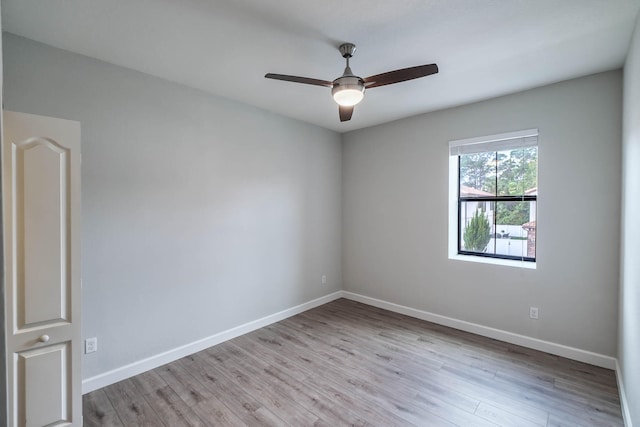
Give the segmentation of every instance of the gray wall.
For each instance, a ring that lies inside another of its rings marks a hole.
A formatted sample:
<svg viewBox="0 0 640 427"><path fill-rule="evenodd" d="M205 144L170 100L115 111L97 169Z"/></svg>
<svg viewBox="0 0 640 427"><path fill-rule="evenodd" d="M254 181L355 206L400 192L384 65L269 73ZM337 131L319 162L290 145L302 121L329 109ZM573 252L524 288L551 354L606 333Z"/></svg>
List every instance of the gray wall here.
<svg viewBox="0 0 640 427"><path fill-rule="evenodd" d="M640 16L638 19L624 70L623 162L623 191L621 239L620 309L618 356L627 400L633 425L640 426L640 244L640 90Z"/></svg>
<svg viewBox="0 0 640 427"><path fill-rule="evenodd" d="M82 375L86 378L194 341L341 289L341 147L339 134L138 73L11 35L5 35L5 104L7 109L81 121L82 129L83 337L98 336L99 352L84 356ZM323 273L328 276L328 285L320 284Z"/></svg>
<svg viewBox="0 0 640 427"><path fill-rule="evenodd" d="M457 108L435 112L346 134L343 138L343 280L346 290L438 314L610 356L615 356L617 343L621 137L621 72L614 71L573 80ZM448 260L448 141L532 128L539 128L539 180L537 270ZM529 320L529 306L539 306L540 320Z"/></svg>

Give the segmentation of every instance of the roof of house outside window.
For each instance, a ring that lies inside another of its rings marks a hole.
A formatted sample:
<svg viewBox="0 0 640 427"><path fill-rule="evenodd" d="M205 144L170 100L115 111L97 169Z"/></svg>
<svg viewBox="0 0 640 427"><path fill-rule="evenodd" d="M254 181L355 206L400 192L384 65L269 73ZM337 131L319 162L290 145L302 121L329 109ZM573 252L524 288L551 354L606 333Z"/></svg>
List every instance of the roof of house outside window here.
<svg viewBox="0 0 640 427"><path fill-rule="evenodd" d="M474 196L478 197L487 196L492 197L490 196L495 196L495 194L463 185L461 185L460 188L460 196L463 197L474 197Z"/></svg>

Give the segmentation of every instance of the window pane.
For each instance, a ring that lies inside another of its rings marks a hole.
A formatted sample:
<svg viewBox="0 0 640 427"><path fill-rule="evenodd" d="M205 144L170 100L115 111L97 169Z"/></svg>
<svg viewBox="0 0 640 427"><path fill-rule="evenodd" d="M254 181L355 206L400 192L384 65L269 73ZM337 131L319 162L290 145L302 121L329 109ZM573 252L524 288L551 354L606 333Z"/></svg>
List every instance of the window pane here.
<svg viewBox="0 0 640 427"><path fill-rule="evenodd" d="M496 219L495 232L492 236L492 243L493 247L490 253L494 253L500 255L535 258L536 216L536 201L522 201L520 202L496 202Z"/></svg>
<svg viewBox="0 0 640 427"><path fill-rule="evenodd" d="M496 184L496 175L495 152L469 154L460 156L460 197L470 197L495 196Z"/></svg>
<svg viewBox="0 0 640 427"><path fill-rule="evenodd" d="M464 251L515 257L536 258L536 201L506 202L483 202L467 201L460 204L460 248Z"/></svg>
<svg viewBox="0 0 640 427"><path fill-rule="evenodd" d="M460 210L460 247L462 250L476 252L486 252L493 253L489 244L491 239L491 235L493 232L493 207L495 202L484 202L469 201L461 203Z"/></svg>
<svg viewBox="0 0 640 427"><path fill-rule="evenodd" d="M528 147L515 150L501 151L496 153L497 163L497 177L498 195L504 196L509 195L523 195L537 187L537 147Z"/></svg>

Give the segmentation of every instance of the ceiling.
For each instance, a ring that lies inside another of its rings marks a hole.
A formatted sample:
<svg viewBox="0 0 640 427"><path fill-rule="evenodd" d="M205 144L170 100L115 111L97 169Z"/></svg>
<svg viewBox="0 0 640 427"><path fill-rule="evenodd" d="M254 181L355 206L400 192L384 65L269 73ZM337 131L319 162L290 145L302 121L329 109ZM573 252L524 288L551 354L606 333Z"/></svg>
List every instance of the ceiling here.
<svg viewBox="0 0 640 427"><path fill-rule="evenodd" d="M622 67L640 2L638 0L227 0L2 0L2 30L71 51L76 52L341 132L362 128L430 111L468 103L584 75ZM434 76L369 90L350 121L341 123L328 88L265 79L263 74L270 72L333 80L341 74L345 66L336 46L344 42L354 42L358 49L350 64L355 74L364 77L395 69L437 62L441 72Z"/></svg>

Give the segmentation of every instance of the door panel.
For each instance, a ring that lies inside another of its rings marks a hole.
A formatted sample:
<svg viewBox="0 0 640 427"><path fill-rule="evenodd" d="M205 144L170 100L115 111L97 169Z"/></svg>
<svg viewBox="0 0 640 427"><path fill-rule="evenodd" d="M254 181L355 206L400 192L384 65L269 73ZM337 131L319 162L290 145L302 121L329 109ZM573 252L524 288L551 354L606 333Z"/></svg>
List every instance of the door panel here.
<svg viewBox="0 0 640 427"><path fill-rule="evenodd" d="M5 240L5 265L8 375L9 391L9 420L11 426L82 426L81 416L80 253L80 123L59 119L4 111L3 116L4 134L2 139L4 236Z"/></svg>
<svg viewBox="0 0 640 427"><path fill-rule="evenodd" d="M66 398L69 393L68 372L71 366L70 343L67 342L18 353L15 358L17 375L16 382L19 388L17 392L19 404L18 409L18 425L38 427L52 425L71 424L71 402Z"/></svg>
<svg viewBox="0 0 640 427"><path fill-rule="evenodd" d="M16 290L25 290L17 293L19 309L18 314L25 319L19 319L18 325L20 329L42 323L67 319L69 288L70 284L67 268L69 257L69 205L67 190L70 178L68 157L70 152L49 139L35 138L14 144L13 150L14 180L17 189L15 193L16 225L16 243L24 247L17 249L21 254L24 265L20 266L14 286Z"/></svg>

